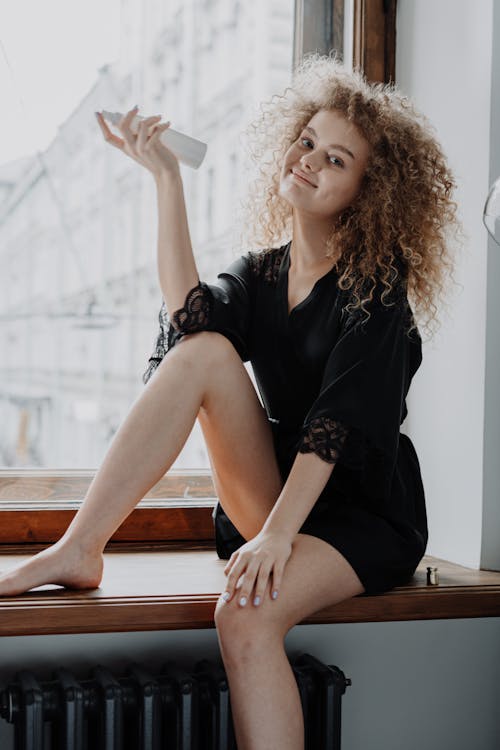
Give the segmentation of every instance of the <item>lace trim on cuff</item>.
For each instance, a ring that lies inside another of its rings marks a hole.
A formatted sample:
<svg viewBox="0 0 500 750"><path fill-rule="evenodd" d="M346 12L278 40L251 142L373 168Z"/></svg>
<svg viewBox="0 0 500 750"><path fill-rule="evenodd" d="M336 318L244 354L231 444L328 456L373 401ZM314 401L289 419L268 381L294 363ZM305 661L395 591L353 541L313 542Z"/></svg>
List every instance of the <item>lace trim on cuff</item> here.
<svg viewBox="0 0 500 750"><path fill-rule="evenodd" d="M302 453L314 452L323 460L330 464L340 462L349 468L359 470L364 467L367 445L367 439L360 430L351 427L340 421L326 417L320 417L312 420L303 429L302 442L298 450Z"/></svg>
<svg viewBox="0 0 500 750"><path fill-rule="evenodd" d="M174 345L180 334L188 333L206 329L211 318L212 297L208 284L199 281L197 285L190 290L186 296L184 307L174 312L171 321L164 301L163 300L159 314L160 329L155 344L154 350L148 361L148 367L142 377L143 383L146 384L166 354Z"/></svg>
<svg viewBox="0 0 500 750"><path fill-rule="evenodd" d="M175 331L172 326L165 303L163 300L158 316L159 324L159 332L156 339L153 352L148 361L148 368L143 374L142 379L144 384L146 384L166 354L174 345Z"/></svg>
<svg viewBox="0 0 500 750"><path fill-rule="evenodd" d="M173 313L172 319L172 323L176 329L185 333L193 332L205 329L209 323L211 316L211 308L212 298L210 290L206 283L199 281L197 285L191 289L188 293L183 307Z"/></svg>

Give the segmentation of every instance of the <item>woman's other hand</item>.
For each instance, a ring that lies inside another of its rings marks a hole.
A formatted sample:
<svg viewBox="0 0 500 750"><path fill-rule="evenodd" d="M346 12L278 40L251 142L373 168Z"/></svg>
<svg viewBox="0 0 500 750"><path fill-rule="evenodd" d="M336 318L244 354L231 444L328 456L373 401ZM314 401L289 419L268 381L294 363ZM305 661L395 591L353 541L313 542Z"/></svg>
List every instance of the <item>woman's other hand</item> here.
<svg viewBox="0 0 500 750"><path fill-rule="evenodd" d="M262 531L232 554L224 570L224 574L228 576L226 588L222 596L227 603L233 597L233 593L237 590L237 603L241 606L245 606L246 602L251 601L256 607L261 602L270 576L272 573L272 584L270 588L270 595L273 600L277 597L286 563L292 553L292 543L288 537L279 533Z"/></svg>
<svg viewBox="0 0 500 750"><path fill-rule="evenodd" d="M105 140L123 152L150 171L156 180L166 173L175 176L180 175L180 169L177 157L159 139L160 134L170 126L170 121L160 124L161 115L149 117L139 121L137 136L131 131L130 125L139 108L136 107L125 114L117 127L123 135L123 139L119 138L110 131L104 118L100 112L95 113Z"/></svg>

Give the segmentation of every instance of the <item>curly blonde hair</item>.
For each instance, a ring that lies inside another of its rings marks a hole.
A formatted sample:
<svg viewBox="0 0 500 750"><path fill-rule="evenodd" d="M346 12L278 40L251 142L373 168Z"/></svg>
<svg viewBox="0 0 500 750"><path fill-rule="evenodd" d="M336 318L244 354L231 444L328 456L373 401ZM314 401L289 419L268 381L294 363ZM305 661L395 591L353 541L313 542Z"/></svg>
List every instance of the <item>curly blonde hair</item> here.
<svg viewBox="0 0 500 750"><path fill-rule="evenodd" d="M332 224L332 230L327 242L326 257L334 257L342 250L337 264L339 289L349 290L349 312L361 310L370 314L363 305L373 299L375 288L386 288L379 294L383 305L395 291L397 298L403 292L412 308L412 318L408 333L423 319L427 330L432 330L429 323L436 320L436 297L444 304L445 274L453 275L454 262L448 248L450 234L461 239L462 229L456 214L457 206L451 197L456 182L430 123L393 84L369 84L360 71L348 72L335 57L313 53L305 57L293 75L291 86L260 105L260 113L244 132L251 161L258 166L258 172L240 206L241 244L265 250L285 243L292 235L292 207L279 193L280 175L285 153L314 114L320 110L336 110L355 125L370 145L370 156L359 194L354 201Z"/></svg>

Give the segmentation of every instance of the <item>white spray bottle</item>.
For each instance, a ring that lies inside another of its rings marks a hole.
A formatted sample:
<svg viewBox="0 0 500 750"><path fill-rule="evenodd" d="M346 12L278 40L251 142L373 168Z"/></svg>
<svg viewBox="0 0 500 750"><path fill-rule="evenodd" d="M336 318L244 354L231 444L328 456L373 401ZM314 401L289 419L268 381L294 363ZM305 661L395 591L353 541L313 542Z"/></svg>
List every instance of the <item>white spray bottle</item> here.
<svg viewBox="0 0 500 750"><path fill-rule="evenodd" d="M171 149L179 161L192 168L197 169L203 161L207 148L206 144L192 137L186 135L169 127L159 135L159 140L162 141L167 148ZM124 116L122 113L114 112L102 111L102 116L115 126L118 125ZM138 128L139 122L146 118L136 115L131 121L130 127L132 132L136 135Z"/></svg>

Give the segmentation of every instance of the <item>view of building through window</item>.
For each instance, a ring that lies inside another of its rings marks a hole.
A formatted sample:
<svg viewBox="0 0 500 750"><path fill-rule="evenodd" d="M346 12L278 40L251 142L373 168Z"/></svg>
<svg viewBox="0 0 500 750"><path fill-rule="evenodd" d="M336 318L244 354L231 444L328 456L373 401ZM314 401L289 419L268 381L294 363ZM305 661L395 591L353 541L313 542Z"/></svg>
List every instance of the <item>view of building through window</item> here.
<svg viewBox="0 0 500 750"><path fill-rule="evenodd" d="M121 0L112 24L119 24L116 59L104 58L91 85L78 92L78 103L58 124L57 133L46 148L0 162L0 251L2 262L0 305L0 465L4 467L95 468L101 463L111 439L144 386L142 378L156 339L162 295L157 276L157 210L154 181L149 172L104 141L93 111L101 110L126 112L138 103L142 117L159 114L174 127L209 144L205 160L197 171L181 165L192 242L201 280L211 282L235 257L231 241L238 193L244 186L240 136L262 101L287 86L292 72L293 0L146 0ZM209 461L198 422L173 468L209 468ZM78 55L80 28L77 17L57 28L66 41L60 64L72 69L71 41ZM46 89L44 100L57 99L49 76L40 76L34 55L30 65L38 86ZM49 12L36 30L40 39L50 40L56 19ZM6 40L0 64L17 72ZM94 24L102 24L99 3L89 3L87 13L95 13Z"/></svg>

